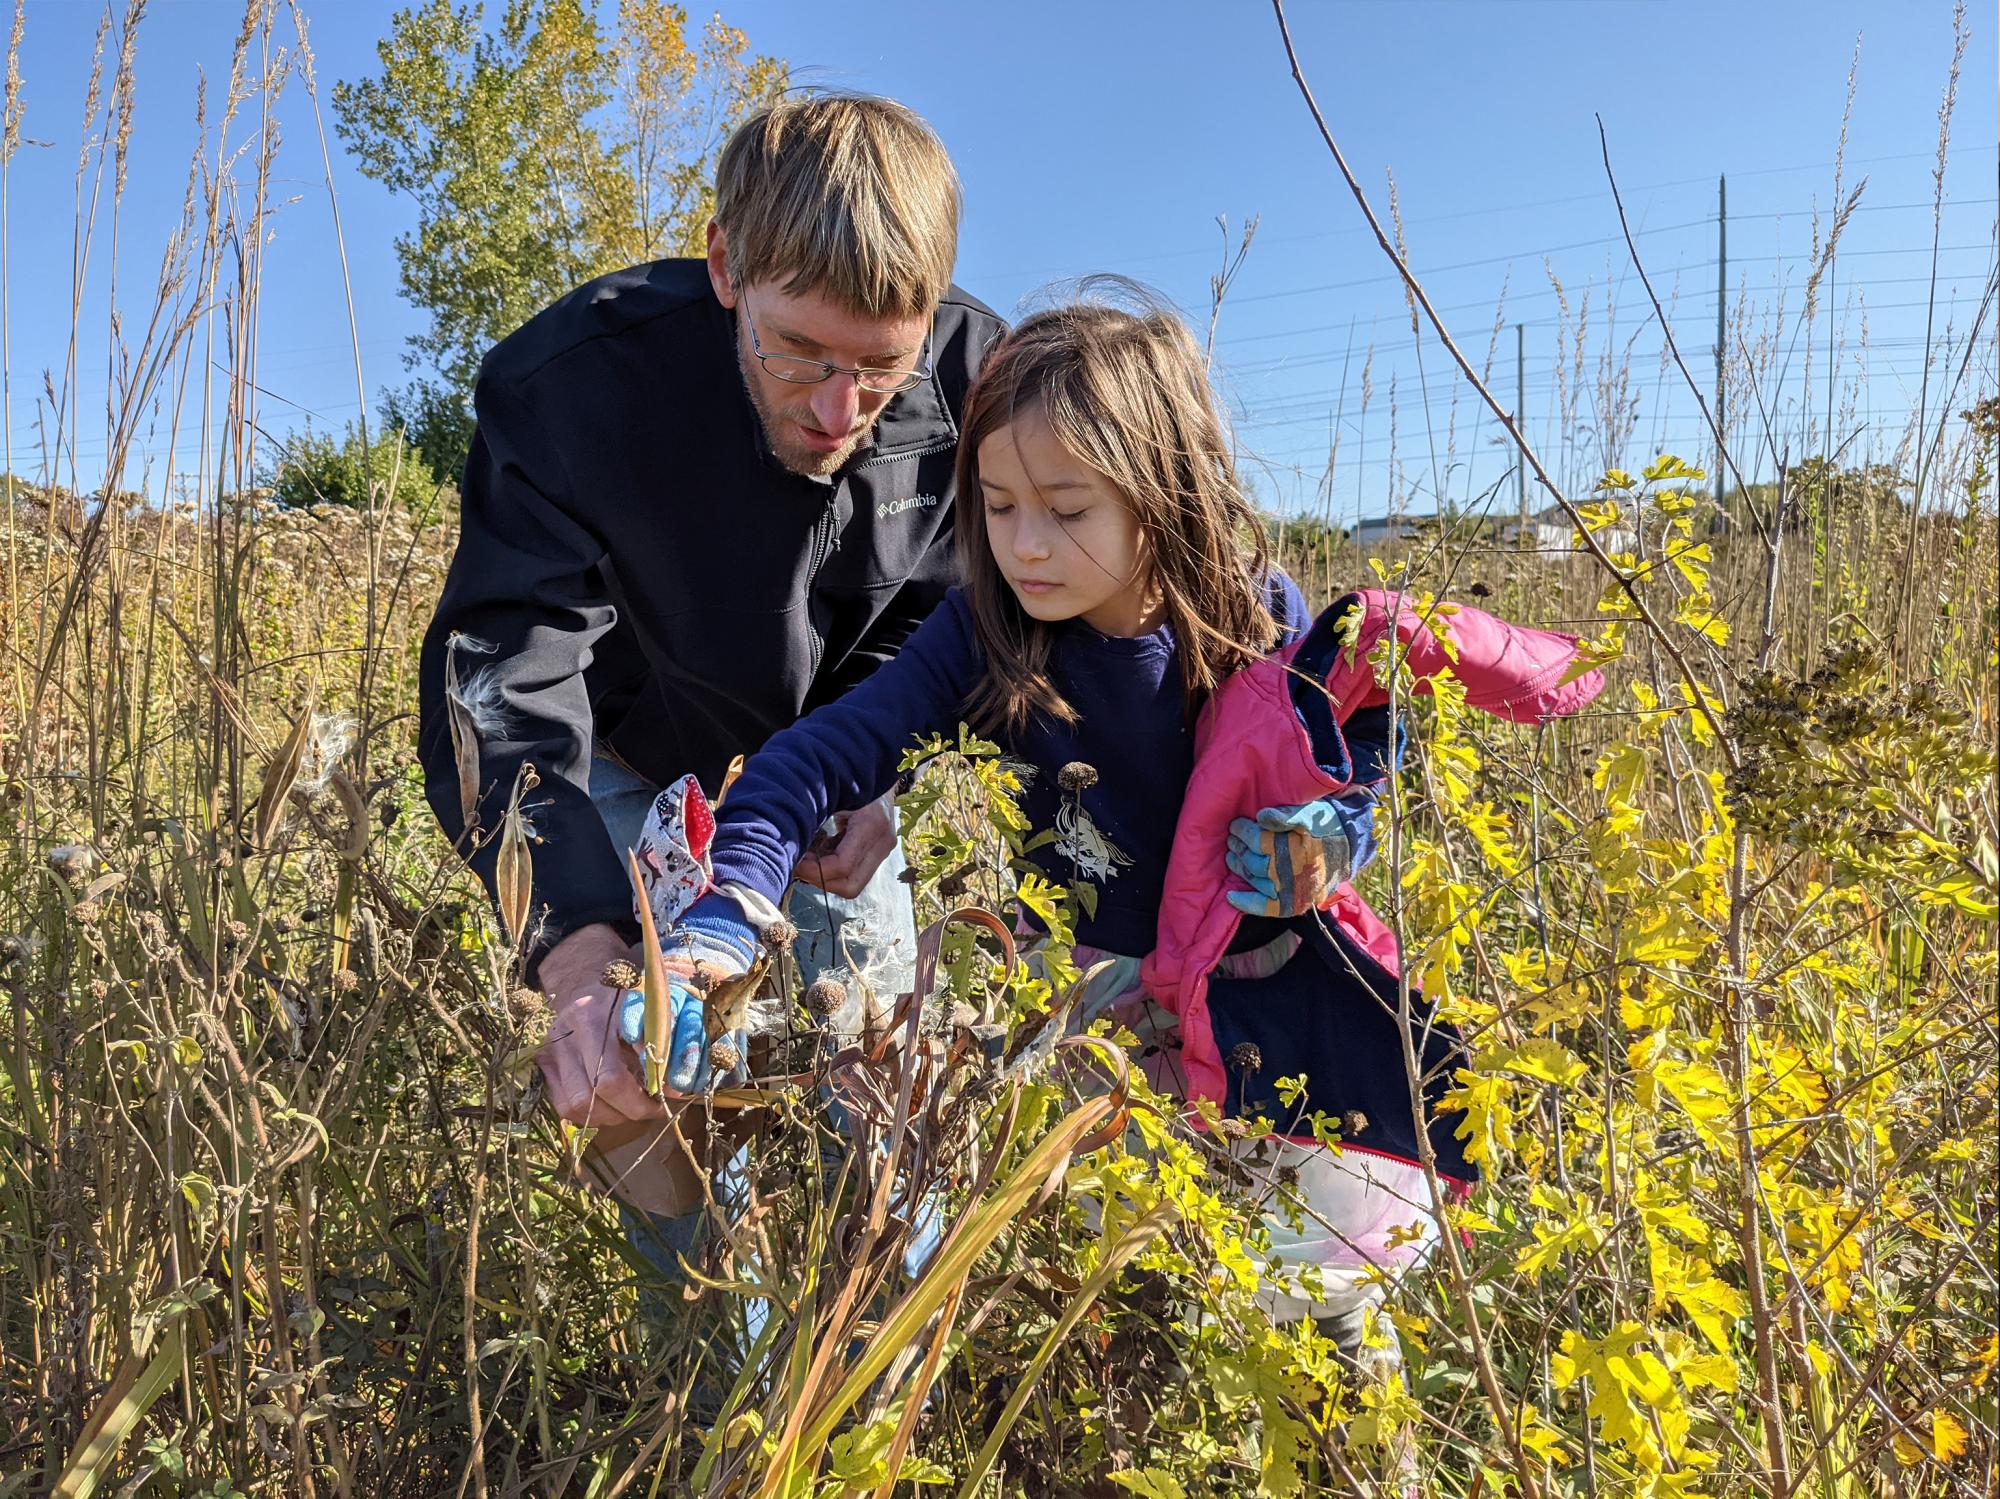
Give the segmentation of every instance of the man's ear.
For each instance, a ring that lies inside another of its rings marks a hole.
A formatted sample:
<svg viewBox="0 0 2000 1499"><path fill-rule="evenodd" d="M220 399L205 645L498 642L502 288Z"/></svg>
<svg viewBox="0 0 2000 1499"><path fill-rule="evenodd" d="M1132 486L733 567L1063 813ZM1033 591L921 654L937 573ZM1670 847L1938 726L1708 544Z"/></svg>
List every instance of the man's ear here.
<svg viewBox="0 0 2000 1499"><path fill-rule="evenodd" d="M738 290L730 278L726 261L726 232L718 221L710 220L706 232L706 264L712 287L719 302L727 309L735 309L738 298Z"/></svg>

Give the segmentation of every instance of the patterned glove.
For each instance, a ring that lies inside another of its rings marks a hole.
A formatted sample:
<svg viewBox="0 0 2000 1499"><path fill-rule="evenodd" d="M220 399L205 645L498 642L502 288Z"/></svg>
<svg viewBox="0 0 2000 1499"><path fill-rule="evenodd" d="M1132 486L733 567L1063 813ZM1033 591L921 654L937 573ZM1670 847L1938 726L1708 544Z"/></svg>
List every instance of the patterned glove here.
<svg viewBox="0 0 2000 1499"><path fill-rule="evenodd" d="M1227 867L1252 889L1226 892L1228 901L1246 914L1282 918L1295 917L1316 909L1353 874L1349 836L1339 807L1330 797L1302 805L1266 807L1253 819L1233 819L1228 832Z"/></svg>
<svg viewBox="0 0 2000 1499"><path fill-rule="evenodd" d="M714 893L698 901L666 936L670 1022L664 1083L670 1092L711 1094L718 1086L746 1083L749 1077L746 1014L739 1006L734 1024L714 1035L708 1034L706 988L697 976L697 963L710 985L749 973L755 952L756 935L731 897ZM620 1003L619 1034L628 1045L644 1046L644 995L638 991L626 991Z"/></svg>
<svg viewBox="0 0 2000 1499"><path fill-rule="evenodd" d="M724 1032L712 1039L706 1035L706 1004L689 979L673 975L668 982L670 1017L666 1089L677 1094L709 1094L718 1086L736 1085L748 1080L748 1039L741 1026ZM627 990L620 1001L619 1035L629 1045L642 1049L644 1033L644 995L638 990ZM730 1065L717 1070L711 1059L726 1059Z"/></svg>

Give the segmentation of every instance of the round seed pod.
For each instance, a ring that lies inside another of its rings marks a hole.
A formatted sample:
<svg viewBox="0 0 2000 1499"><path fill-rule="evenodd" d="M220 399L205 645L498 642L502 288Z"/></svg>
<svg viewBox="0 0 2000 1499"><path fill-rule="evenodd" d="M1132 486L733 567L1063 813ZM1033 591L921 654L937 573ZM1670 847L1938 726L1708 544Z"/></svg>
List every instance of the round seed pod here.
<svg viewBox="0 0 2000 1499"><path fill-rule="evenodd" d="M774 957L781 956L791 949L797 938L797 929L791 921L780 916L765 926L760 933L760 940L764 949Z"/></svg>
<svg viewBox="0 0 2000 1499"><path fill-rule="evenodd" d="M804 999L808 1010L822 1020L830 1018L846 1004L848 997L846 987L837 979L822 975L806 988Z"/></svg>
<svg viewBox="0 0 2000 1499"><path fill-rule="evenodd" d="M1227 1063L1231 1070L1243 1073L1255 1073L1261 1070L1262 1063L1261 1050L1254 1042L1242 1042L1233 1047L1227 1057Z"/></svg>
<svg viewBox="0 0 2000 1499"><path fill-rule="evenodd" d="M709 1049L708 1055L712 1070L719 1074L726 1074L733 1071L741 1061L741 1054L735 1042L728 1039L722 1039L715 1042Z"/></svg>
<svg viewBox="0 0 2000 1499"><path fill-rule="evenodd" d="M1071 761L1062 766L1057 775L1058 788L1066 793L1075 795L1095 785L1099 778L1096 768L1087 762Z"/></svg>
<svg viewBox="0 0 2000 1499"><path fill-rule="evenodd" d="M643 975L637 966L625 959L615 959L607 963L601 974L602 981L606 986L616 989L635 989L640 987L643 981Z"/></svg>
<svg viewBox="0 0 2000 1499"><path fill-rule="evenodd" d="M1367 1115L1358 1109L1346 1110L1342 1115L1343 1134L1347 1136L1357 1136L1363 1133L1369 1128L1370 1122Z"/></svg>

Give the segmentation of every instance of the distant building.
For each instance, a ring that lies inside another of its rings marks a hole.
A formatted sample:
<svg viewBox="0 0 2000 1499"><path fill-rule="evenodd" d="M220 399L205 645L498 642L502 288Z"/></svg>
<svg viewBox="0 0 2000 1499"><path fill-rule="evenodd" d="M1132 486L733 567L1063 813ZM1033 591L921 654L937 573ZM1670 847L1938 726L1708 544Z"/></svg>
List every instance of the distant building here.
<svg viewBox="0 0 2000 1499"><path fill-rule="evenodd" d="M1349 532L1350 539L1359 547L1372 547L1394 540L1412 540L1418 538L1420 517L1396 516L1383 516L1359 520Z"/></svg>
<svg viewBox="0 0 2000 1499"><path fill-rule="evenodd" d="M1505 526L1500 533L1502 543L1549 551L1582 550L1575 537L1576 528L1560 505L1552 504L1530 517L1525 526L1518 521ZM1624 526L1609 526L1594 532L1601 546L1610 551L1633 551L1636 546L1636 535Z"/></svg>

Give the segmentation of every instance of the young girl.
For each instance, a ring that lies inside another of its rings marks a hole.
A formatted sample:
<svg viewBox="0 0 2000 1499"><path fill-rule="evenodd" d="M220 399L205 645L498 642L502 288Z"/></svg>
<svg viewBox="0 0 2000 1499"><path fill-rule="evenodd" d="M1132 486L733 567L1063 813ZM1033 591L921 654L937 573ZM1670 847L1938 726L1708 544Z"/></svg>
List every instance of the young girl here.
<svg viewBox="0 0 2000 1499"><path fill-rule="evenodd" d="M1346 883L1373 850L1372 803L1393 762L1388 708L1348 630L1352 599L1312 623L1296 585L1270 567L1257 517L1234 471L1197 344L1173 315L1076 304L1031 317L992 349L968 401L959 454L957 543L963 580L893 659L851 692L770 739L729 792L711 847L714 885L678 922L667 948L741 973L812 835L830 813L881 797L913 737L971 723L1031 768L1023 812L1059 836L1030 854L1054 883L1093 882L1097 906L1078 921L1079 959L1118 958L1091 1001L1137 1031L1156 1082L1236 1116L1277 1118L1299 1133L1231 1146L1264 1152L1266 1181L1295 1181L1306 1211L1271 1224L1287 1272L1268 1293L1274 1313L1317 1316L1344 1351L1381 1373L1395 1362L1393 1332L1368 1328L1388 1275L1420 1258L1435 1241L1417 1131L1447 1184L1474 1178L1449 1119L1435 1113L1460 1044L1418 998L1406 1041L1422 1075L1422 1107L1412 1108L1391 941ZM690 1091L706 1080L698 1005L679 992L668 1078ZM1424 633L1376 595L1362 603L1372 629ZM1315 1143L1308 1117L1341 1120L1342 1150ZM742 1065L738 1036L713 1048L718 1072ZM1305 1096L1282 1104L1275 1083L1304 1075ZM626 1039L637 1041L639 1006L628 1002ZM1344 703L1326 688L1345 672Z"/></svg>

